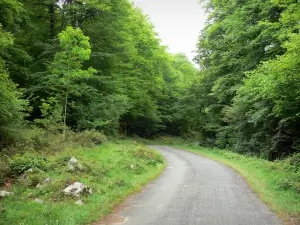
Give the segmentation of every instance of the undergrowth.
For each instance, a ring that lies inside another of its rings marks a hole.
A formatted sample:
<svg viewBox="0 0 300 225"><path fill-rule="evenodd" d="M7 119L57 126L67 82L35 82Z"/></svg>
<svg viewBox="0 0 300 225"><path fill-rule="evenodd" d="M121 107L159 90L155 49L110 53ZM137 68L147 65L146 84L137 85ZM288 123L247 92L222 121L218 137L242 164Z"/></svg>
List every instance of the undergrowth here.
<svg viewBox="0 0 300 225"><path fill-rule="evenodd" d="M22 155L17 155L11 158L8 168L15 177L15 179L8 189L13 195L0 200L0 224L14 224L35 225L46 224L50 225L59 224L67 225L86 224L97 220L102 216L108 214L116 204L120 203L125 197L132 193L140 190L143 184L156 177L162 170L164 166L164 160L160 154L140 145L133 141L119 141L118 144L108 142L98 147L86 148L69 149L51 154L44 152L27 153ZM75 182L80 182L93 188L93 195L85 195L80 198L85 204L81 206L75 204L76 198L63 195L62 189ZM67 164L71 157L75 157L82 166L81 170L69 171ZM45 204L39 204L33 201L37 198L43 200ZM50 182L43 184L44 179L50 180ZM29 172L28 168L33 168Z"/></svg>

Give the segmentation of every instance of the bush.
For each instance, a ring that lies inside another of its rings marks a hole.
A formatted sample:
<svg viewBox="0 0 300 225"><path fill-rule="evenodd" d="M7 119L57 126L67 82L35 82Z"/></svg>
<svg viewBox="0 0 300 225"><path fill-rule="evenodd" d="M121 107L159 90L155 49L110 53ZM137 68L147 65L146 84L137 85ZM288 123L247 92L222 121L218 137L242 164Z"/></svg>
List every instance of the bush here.
<svg viewBox="0 0 300 225"><path fill-rule="evenodd" d="M105 135L95 130L85 130L85 131L78 133L72 133L70 138L71 138L72 141L77 143L84 147L92 147L96 145L100 145L104 143L107 140Z"/></svg>
<svg viewBox="0 0 300 225"><path fill-rule="evenodd" d="M22 129L20 132L18 139L16 139L14 143L6 148L5 153L5 154L9 155L13 155L17 153L22 153L36 151L43 151L47 150L54 151L61 149L61 147L63 143L63 139L60 134L55 134L39 128L33 127L29 127L31 128Z"/></svg>
<svg viewBox="0 0 300 225"><path fill-rule="evenodd" d="M4 185L7 175L8 177L9 172L9 168L7 164L4 160L0 158L0 186Z"/></svg>
<svg viewBox="0 0 300 225"><path fill-rule="evenodd" d="M291 158L290 156L290 165L291 165L297 169L297 170L300 169L300 153L298 153L294 154Z"/></svg>
<svg viewBox="0 0 300 225"><path fill-rule="evenodd" d="M288 177L278 181L277 184L280 189L286 190L291 189L295 191L296 193L300 193L300 181L299 183L300 177L300 173L296 174L293 174Z"/></svg>
<svg viewBox="0 0 300 225"><path fill-rule="evenodd" d="M142 148L139 148L138 150L134 152L134 156L139 159L145 160L147 165L154 165L158 163L163 163L164 161L164 159L160 155L155 152L154 151Z"/></svg>
<svg viewBox="0 0 300 225"><path fill-rule="evenodd" d="M25 173L23 175L19 176L17 180L16 180L19 185L20 183L20 185L33 188L37 186L36 185L42 182L45 178L45 172L44 172L41 170L36 168L35 167L31 173L25 171Z"/></svg>
<svg viewBox="0 0 300 225"><path fill-rule="evenodd" d="M29 152L22 155L18 154L9 159L9 165L10 171L12 175L19 175L24 172L31 168L37 168L45 171L47 168L47 160L44 158L36 154L30 153Z"/></svg>

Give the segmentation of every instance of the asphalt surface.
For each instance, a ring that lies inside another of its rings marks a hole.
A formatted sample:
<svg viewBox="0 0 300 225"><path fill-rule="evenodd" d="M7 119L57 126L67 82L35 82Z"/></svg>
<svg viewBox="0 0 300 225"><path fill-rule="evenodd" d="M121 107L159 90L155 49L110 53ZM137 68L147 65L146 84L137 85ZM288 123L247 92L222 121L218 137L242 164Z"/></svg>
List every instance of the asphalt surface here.
<svg viewBox="0 0 300 225"><path fill-rule="evenodd" d="M124 225L278 225L282 224L276 216L256 195L249 187L247 183L236 173L231 169L219 163L192 153L178 150L164 146L149 146L161 152L167 160L168 164L165 170L160 177L145 187L142 192L131 197L114 212L98 224L103 225L121 224Z"/></svg>

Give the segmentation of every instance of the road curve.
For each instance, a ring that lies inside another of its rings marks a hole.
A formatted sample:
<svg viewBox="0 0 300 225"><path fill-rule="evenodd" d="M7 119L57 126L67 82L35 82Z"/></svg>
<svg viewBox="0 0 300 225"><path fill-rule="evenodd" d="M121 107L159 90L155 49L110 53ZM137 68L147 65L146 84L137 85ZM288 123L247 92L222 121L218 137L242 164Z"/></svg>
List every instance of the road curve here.
<svg viewBox="0 0 300 225"><path fill-rule="evenodd" d="M112 214L100 221L99 225L112 225L116 224L129 225L278 225L282 224L275 214L269 210L249 187L247 183L237 174L231 169L219 163L192 153L178 150L165 146L149 146L161 152L167 160L168 165L166 169L159 178L145 187L142 192L131 197Z"/></svg>

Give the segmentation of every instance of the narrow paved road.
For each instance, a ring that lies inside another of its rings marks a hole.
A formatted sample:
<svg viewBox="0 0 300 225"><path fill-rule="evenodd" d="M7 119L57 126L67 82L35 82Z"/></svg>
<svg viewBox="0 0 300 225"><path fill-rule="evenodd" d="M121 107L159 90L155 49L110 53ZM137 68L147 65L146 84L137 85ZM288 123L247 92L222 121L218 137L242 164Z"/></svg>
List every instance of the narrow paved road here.
<svg viewBox="0 0 300 225"><path fill-rule="evenodd" d="M243 179L231 169L221 164L206 158L188 152L172 149L174 148L163 146L150 146L161 152L167 160L168 164L167 168L158 179L146 186L142 192L131 197L123 204L111 215L98 224L103 225L121 224L124 225L278 225L282 224L273 212L269 210L267 206L263 204Z"/></svg>

